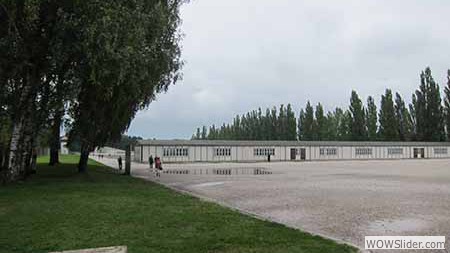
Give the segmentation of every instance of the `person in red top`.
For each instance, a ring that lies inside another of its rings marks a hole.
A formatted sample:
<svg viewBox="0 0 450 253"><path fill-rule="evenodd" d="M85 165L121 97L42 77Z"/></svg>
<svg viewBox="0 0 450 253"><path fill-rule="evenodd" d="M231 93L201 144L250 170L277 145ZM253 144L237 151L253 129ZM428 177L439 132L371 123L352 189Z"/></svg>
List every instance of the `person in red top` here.
<svg viewBox="0 0 450 253"><path fill-rule="evenodd" d="M155 157L155 162L156 176L159 177L160 177L160 173L162 170L161 159L159 157Z"/></svg>

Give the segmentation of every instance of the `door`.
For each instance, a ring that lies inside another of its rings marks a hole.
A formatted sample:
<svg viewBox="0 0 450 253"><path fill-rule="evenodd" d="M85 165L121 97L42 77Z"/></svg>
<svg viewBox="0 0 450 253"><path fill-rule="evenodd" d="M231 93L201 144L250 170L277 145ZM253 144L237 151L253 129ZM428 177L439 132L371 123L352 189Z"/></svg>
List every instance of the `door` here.
<svg viewBox="0 0 450 253"><path fill-rule="evenodd" d="M425 153L424 148L414 148L413 152L414 158L425 158Z"/></svg>
<svg viewBox="0 0 450 253"><path fill-rule="evenodd" d="M413 149L414 153L413 151L414 158L418 158L419 154L419 149L417 148L415 148Z"/></svg>
<svg viewBox="0 0 450 253"><path fill-rule="evenodd" d="M290 159L292 160L296 160L297 150L298 149L291 148L290 153Z"/></svg>
<svg viewBox="0 0 450 253"><path fill-rule="evenodd" d="M298 151L300 151L300 159L302 160L306 160L306 149L304 148L302 148Z"/></svg>

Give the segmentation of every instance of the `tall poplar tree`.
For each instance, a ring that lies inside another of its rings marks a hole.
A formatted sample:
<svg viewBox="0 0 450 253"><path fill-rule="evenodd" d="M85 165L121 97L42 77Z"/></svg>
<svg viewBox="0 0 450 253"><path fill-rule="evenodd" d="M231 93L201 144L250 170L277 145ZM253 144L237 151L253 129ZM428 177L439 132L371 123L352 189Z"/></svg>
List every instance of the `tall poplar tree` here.
<svg viewBox="0 0 450 253"><path fill-rule="evenodd" d="M280 106L279 115L277 121L277 128L276 126L277 134L277 139L280 140L287 140L287 118L286 111L284 105L282 105Z"/></svg>
<svg viewBox="0 0 450 253"><path fill-rule="evenodd" d="M399 135L397 126L398 126L392 95L392 91L390 89L386 89L385 94L381 98L379 121L380 125L379 130L379 135L381 140L386 141L399 141Z"/></svg>
<svg viewBox="0 0 450 253"><path fill-rule="evenodd" d="M447 84L444 91L445 98L444 99L444 111L446 130L447 137L446 140L449 141L450 141L450 68L447 73Z"/></svg>
<svg viewBox="0 0 450 253"><path fill-rule="evenodd" d="M325 135L324 140L333 141L335 141L337 138L338 123L334 113L335 112L329 111L326 116L326 120Z"/></svg>
<svg viewBox="0 0 450 253"><path fill-rule="evenodd" d="M201 138L201 133L200 128L197 128L195 135L194 134L192 139L196 140L200 140Z"/></svg>
<svg viewBox="0 0 450 253"><path fill-rule="evenodd" d="M441 141L445 139L444 124L443 110L441 102L442 102L440 94L439 85L435 82L430 68L428 67L420 74L420 86L413 96L413 105L415 114L416 128L416 138L420 141Z"/></svg>
<svg viewBox="0 0 450 253"><path fill-rule="evenodd" d="M415 101L415 97L413 94L412 99L413 99L411 104L409 104L409 112L411 119L411 140L417 141L418 140L417 135L417 121L415 107L414 108Z"/></svg>
<svg viewBox="0 0 450 253"><path fill-rule="evenodd" d="M301 109L299 115L297 127L298 128L297 133L298 131L298 140L303 141L306 139L305 136L305 125L306 115L304 109Z"/></svg>
<svg viewBox="0 0 450 253"><path fill-rule="evenodd" d="M315 140L315 127L314 110L309 101L308 101L306 105L305 112L305 117L303 125L304 135L303 134L304 140L309 141Z"/></svg>
<svg viewBox="0 0 450 253"><path fill-rule="evenodd" d="M324 114L324 110L322 105L319 102L317 106L316 105L315 116L315 122L316 122L315 126L316 130L315 129L316 136L315 140L321 141L326 139L327 125L326 118Z"/></svg>
<svg viewBox="0 0 450 253"><path fill-rule="evenodd" d="M203 126L202 129L200 136L200 139L204 140L207 139L208 135L208 132L206 126Z"/></svg>
<svg viewBox="0 0 450 253"><path fill-rule="evenodd" d="M352 133L352 128L353 120L352 113L349 111L351 110L345 110L347 111L343 112L341 122L339 126L339 140L344 141L349 141L353 140Z"/></svg>
<svg viewBox="0 0 450 253"><path fill-rule="evenodd" d="M377 140L377 112L377 108L375 104L375 102L372 96L369 96L367 100L366 119L367 124L368 140L373 141Z"/></svg>
<svg viewBox="0 0 450 253"><path fill-rule="evenodd" d="M256 123L257 133L257 140L264 140L264 128L263 121L264 121L262 113L262 109L260 108L258 108L257 115L255 119Z"/></svg>
<svg viewBox="0 0 450 253"><path fill-rule="evenodd" d="M351 95L350 104L349 110L351 114L351 139L355 141L362 141L367 140L367 130L365 112L364 107L361 100L356 92L357 91L352 91Z"/></svg>
<svg viewBox="0 0 450 253"><path fill-rule="evenodd" d="M234 120L233 123L233 135L235 140L240 140L241 138L242 133L241 132L241 120L239 115L237 115Z"/></svg>
<svg viewBox="0 0 450 253"><path fill-rule="evenodd" d="M278 140L279 137L277 133L279 132L277 128L278 127L278 123L277 108L275 107L274 106L271 110L271 124L272 140Z"/></svg>
<svg viewBox="0 0 450 253"><path fill-rule="evenodd" d="M288 104L286 113L287 115L287 140L296 140L297 138L297 122L294 111L293 110L291 104Z"/></svg>
<svg viewBox="0 0 450 253"><path fill-rule="evenodd" d="M399 93L396 93L395 104L395 113L396 119L399 138L399 140L404 141L408 141L412 140L413 136L412 135L412 121L411 116L407 107L406 106L404 101Z"/></svg>
<svg viewBox="0 0 450 253"><path fill-rule="evenodd" d="M272 140L273 138L272 127L271 112L269 108L267 108L266 111L263 123L265 135L265 140Z"/></svg>

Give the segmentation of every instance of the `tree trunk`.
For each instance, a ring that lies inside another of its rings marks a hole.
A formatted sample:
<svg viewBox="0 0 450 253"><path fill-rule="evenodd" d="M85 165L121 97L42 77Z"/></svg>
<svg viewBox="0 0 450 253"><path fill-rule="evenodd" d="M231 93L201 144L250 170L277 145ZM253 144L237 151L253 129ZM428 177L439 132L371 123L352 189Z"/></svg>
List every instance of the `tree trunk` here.
<svg viewBox="0 0 450 253"><path fill-rule="evenodd" d="M22 144L23 146L22 151L22 155L23 159L22 162L23 174L24 172L23 178L25 178L29 175L31 174L31 168L32 150L33 150L36 131L34 131L35 125L33 116L35 112L35 108L33 103L27 111L26 117L24 122L23 135L23 139Z"/></svg>
<svg viewBox="0 0 450 253"><path fill-rule="evenodd" d="M31 160L32 143L33 137L33 123L31 119L26 117L14 125L13 130L10 146L7 177L7 181L12 182L25 178L30 172L29 168Z"/></svg>
<svg viewBox="0 0 450 253"><path fill-rule="evenodd" d="M90 151L89 150L86 145L82 145L81 149L81 153L78 165L78 169L79 173L85 173L87 170L87 164L89 156Z"/></svg>
<svg viewBox="0 0 450 253"><path fill-rule="evenodd" d="M4 184L7 180L6 179L7 172L8 152L8 147L5 145L7 144L0 144L1 146L1 151L0 149L1 155L0 153L1 158L0 165L0 185Z"/></svg>
<svg viewBox="0 0 450 253"><path fill-rule="evenodd" d="M31 141L34 133L33 128L33 117L34 101L36 94L32 86L33 82L35 85L36 81L32 81L29 74L28 75L21 94L17 109L17 114L13 121L13 129L10 144L6 176L6 181L13 182L24 178L26 174L26 166L29 162L27 158L31 148Z"/></svg>
<svg viewBox="0 0 450 253"><path fill-rule="evenodd" d="M131 173L131 146L129 145L126 146L125 163L125 175L130 175Z"/></svg>
<svg viewBox="0 0 450 253"><path fill-rule="evenodd" d="M4 169L6 167L5 163L7 158L6 155L6 148L3 143L0 143L0 171Z"/></svg>
<svg viewBox="0 0 450 253"><path fill-rule="evenodd" d="M31 174L31 169L32 149L32 139L30 135L26 134L25 134L23 143L22 156L22 171L23 175L21 177L24 179L29 175Z"/></svg>
<svg viewBox="0 0 450 253"><path fill-rule="evenodd" d="M33 149L33 150L30 163L30 171L29 169L30 174L36 174L37 170L37 158L36 149Z"/></svg>
<svg viewBox="0 0 450 253"><path fill-rule="evenodd" d="M15 182L13 181L19 180L21 172L22 156L21 158L22 153L20 148L21 144L20 144L23 126L22 120L18 120L18 122L14 122L13 129L11 137L10 147L10 151L8 163L8 171L6 175L6 180L10 182Z"/></svg>
<svg viewBox="0 0 450 253"><path fill-rule="evenodd" d="M26 148L24 151L24 156L23 154L24 159L23 164L24 171L22 172L24 173L23 178L25 178L32 174L32 150L31 145L28 145L27 143Z"/></svg>
<svg viewBox="0 0 450 253"><path fill-rule="evenodd" d="M50 156L49 165L51 166L55 166L53 165L59 164L59 152L57 148L54 147L56 146L51 145L50 148Z"/></svg>
<svg viewBox="0 0 450 253"><path fill-rule="evenodd" d="M55 114L51 131L50 150L50 158L49 165L52 166L59 163L59 159L60 141L60 131L63 114L63 110L58 109L56 113Z"/></svg>
<svg viewBox="0 0 450 253"><path fill-rule="evenodd" d="M37 143L36 138L32 138L31 142L30 143L29 151L27 157L26 172L26 176L28 176L32 174L35 174L37 170Z"/></svg>

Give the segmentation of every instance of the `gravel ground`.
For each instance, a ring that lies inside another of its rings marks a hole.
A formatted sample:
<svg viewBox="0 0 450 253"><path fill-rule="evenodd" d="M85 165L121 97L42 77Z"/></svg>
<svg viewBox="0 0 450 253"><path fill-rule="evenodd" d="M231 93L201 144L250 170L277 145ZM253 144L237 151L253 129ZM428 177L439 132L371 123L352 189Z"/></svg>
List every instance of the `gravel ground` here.
<svg viewBox="0 0 450 253"><path fill-rule="evenodd" d="M150 173L147 164L132 164L132 175L158 181L169 186L217 201L254 214L310 232L349 242L363 248L365 235L442 235L447 237L447 249L450 249L450 168L450 160L395 160L391 161L359 161L317 162L231 163L209 164L164 164L164 170L190 170L190 175L176 175L163 174L158 180ZM212 175L212 169L232 168L232 175ZM270 175L253 175L253 168L264 168L274 173ZM114 160L103 159L99 161L111 166L117 165Z"/></svg>

